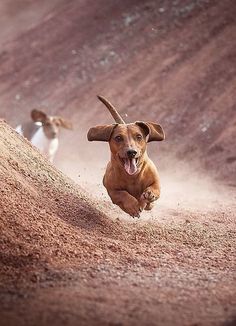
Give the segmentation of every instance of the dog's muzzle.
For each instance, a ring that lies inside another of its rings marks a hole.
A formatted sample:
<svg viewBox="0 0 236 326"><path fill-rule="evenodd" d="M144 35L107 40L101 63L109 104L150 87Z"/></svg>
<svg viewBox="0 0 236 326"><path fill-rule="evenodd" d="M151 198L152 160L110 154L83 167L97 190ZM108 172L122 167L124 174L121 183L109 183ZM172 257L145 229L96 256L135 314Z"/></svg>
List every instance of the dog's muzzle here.
<svg viewBox="0 0 236 326"><path fill-rule="evenodd" d="M121 158L121 160L123 164L125 171L130 175L132 175L136 173L138 169L138 164L137 151L132 149L128 149L126 153L127 157L123 158Z"/></svg>

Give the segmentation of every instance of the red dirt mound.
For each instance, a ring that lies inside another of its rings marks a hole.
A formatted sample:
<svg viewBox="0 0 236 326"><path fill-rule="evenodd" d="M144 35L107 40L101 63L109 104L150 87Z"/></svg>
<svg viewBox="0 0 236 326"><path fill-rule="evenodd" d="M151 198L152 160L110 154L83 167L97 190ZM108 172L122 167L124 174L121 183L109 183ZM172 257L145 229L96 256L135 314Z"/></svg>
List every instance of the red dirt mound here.
<svg viewBox="0 0 236 326"><path fill-rule="evenodd" d="M190 213L181 212L177 219L176 213L165 212L159 222L149 221L130 222L109 218L114 213L113 206L92 201L85 192L47 162L33 146L3 122L0 122L0 146L1 150L0 173L1 178L0 217L1 232L0 245L0 278L0 307L1 325L49 325L52 321L58 325L70 325L115 324L134 325L138 323L152 325L160 323L186 325L202 322L206 324L219 324L232 316L234 309L235 287L233 287L235 242L234 232L235 228L230 207L224 212Z"/></svg>

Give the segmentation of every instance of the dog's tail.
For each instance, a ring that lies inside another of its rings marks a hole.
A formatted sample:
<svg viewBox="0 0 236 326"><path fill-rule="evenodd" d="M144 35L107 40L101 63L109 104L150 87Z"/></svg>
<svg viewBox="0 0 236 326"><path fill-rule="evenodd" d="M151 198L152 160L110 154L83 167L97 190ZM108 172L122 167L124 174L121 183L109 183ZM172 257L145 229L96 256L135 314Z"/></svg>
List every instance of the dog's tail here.
<svg viewBox="0 0 236 326"><path fill-rule="evenodd" d="M117 111L111 103L102 96L99 95L97 96L100 101L106 106L114 119L116 123L121 124L125 124L125 122Z"/></svg>

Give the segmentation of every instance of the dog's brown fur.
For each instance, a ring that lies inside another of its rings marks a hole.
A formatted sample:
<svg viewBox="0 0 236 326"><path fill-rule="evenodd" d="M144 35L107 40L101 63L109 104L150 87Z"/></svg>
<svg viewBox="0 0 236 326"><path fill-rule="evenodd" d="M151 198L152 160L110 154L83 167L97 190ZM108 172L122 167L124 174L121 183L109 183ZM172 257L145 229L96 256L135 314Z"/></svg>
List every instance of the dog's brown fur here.
<svg viewBox="0 0 236 326"><path fill-rule="evenodd" d="M105 174L103 179L103 183L113 203L117 205L128 214L134 217L139 217L140 213L143 209L148 210L152 209L154 200L155 201L160 197L160 185L158 173L154 164L147 155L147 142L154 141L160 141L165 138L163 128L159 125L151 122L147 123L143 122L137 122L129 124L124 124L120 116L117 124L98 126L91 128L88 133L88 140L108 141L111 152L111 159L107 166ZM135 160L136 164L133 164L131 169L131 163L128 164L128 173L125 167L125 162L129 162L128 160ZM132 158L128 158L131 150ZM98 97L104 102L104 98ZM129 173L133 173L131 176Z"/></svg>

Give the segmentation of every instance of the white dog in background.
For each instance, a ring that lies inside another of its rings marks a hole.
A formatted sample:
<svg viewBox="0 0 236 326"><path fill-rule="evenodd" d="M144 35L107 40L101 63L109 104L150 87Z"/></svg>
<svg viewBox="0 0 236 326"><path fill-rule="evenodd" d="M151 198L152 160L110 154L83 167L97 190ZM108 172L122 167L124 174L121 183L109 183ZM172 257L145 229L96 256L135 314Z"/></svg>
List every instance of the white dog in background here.
<svg viewBox="0 0 236 326"><path fill-rule="evenodd" d="M33 121L30 121L17 126L16 129L17 132L26 138L35 146L52 162L53 162L56 153L58 149L59 143L59 138L58 140L59 132L60 128L72 129L72 124L68 121L61 117L55 116L49 116L43 112L35 109L31 111L31 117Z"/></svg>

